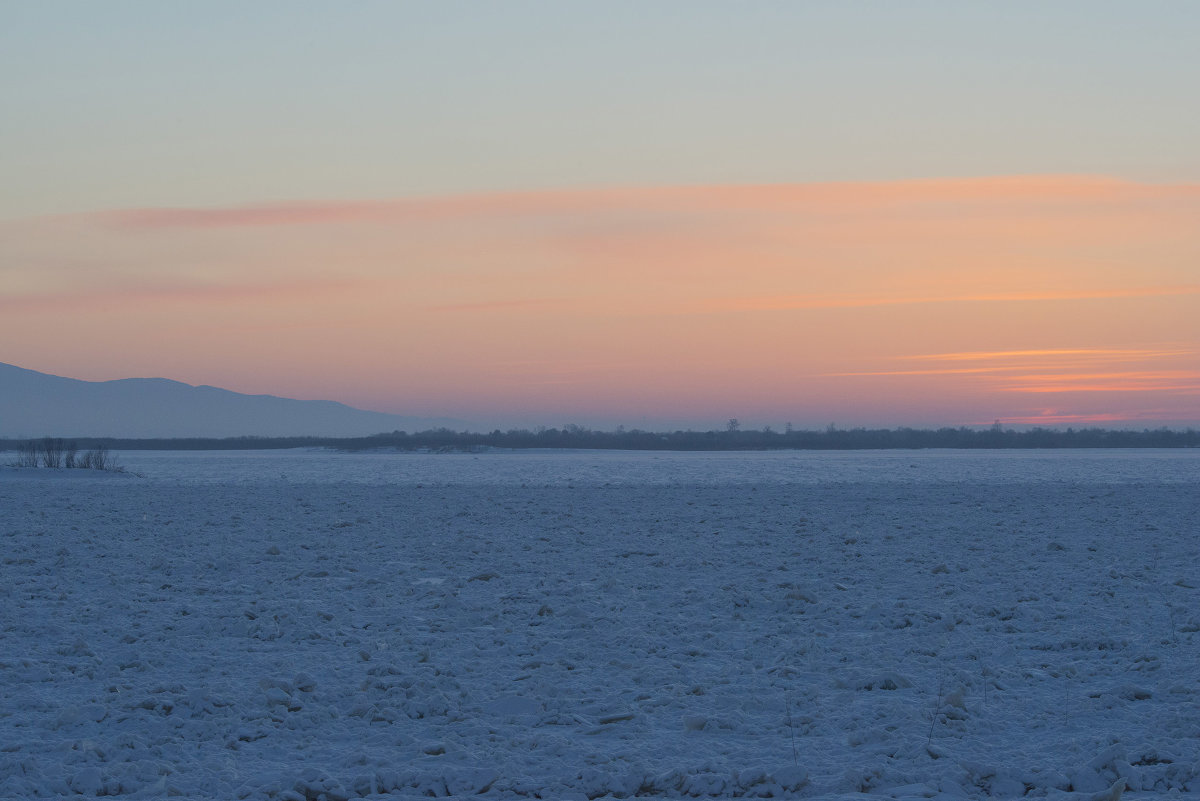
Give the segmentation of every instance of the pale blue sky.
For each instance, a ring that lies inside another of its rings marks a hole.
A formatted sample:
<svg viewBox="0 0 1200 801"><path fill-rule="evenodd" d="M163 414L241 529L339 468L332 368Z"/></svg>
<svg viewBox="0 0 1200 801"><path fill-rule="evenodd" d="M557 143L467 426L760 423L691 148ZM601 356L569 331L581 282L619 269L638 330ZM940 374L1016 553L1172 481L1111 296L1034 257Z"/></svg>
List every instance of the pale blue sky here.
<svg viewBox="0 0 1200 801"><path fill-rule="evenodd" d="M0 218L127 207L233 204L292 199L348 199L606 185L791 182L1086 172L1149 181L1200 180L1200 105L1194 100L1200 71L1200 3L1162 0L1135 2L458 2L47 2L4 2L0 35Z"/></svg>

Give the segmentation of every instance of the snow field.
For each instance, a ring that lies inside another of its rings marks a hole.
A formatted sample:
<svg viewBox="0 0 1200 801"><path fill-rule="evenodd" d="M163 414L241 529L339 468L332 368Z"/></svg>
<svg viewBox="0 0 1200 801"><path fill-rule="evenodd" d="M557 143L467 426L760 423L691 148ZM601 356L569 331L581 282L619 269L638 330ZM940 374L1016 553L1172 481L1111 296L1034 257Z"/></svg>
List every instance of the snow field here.
<svg viewBox="0 0 1200 801"><path fill-rule="evenodd" d="M1200 794L1199 493L1188 481L961 481L808 479L801 484L745 455L757 483L703 483L691 472L628 484L601 470L587 480L353 483L245 479L234 483L101 474L59 480L8 469L0 484L0 797L379 798L438 796L505 798L686 797L1089 797L1124 779L1128 798L1167 792ZM447 457L427 456L431 471L444 470Z"/></svg>

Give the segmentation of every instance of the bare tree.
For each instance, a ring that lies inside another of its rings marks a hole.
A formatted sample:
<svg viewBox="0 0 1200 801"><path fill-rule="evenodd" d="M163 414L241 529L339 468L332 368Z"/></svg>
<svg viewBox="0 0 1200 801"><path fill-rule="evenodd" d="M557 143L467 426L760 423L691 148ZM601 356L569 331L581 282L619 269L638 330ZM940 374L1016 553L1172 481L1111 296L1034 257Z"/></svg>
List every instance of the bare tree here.
<svg viewBox="0 0 1200 801"><path fill-rule="evenodd" d="M99 446L85 453L84 459L87 467L98 470L102 470L111 469L112 465L107 448Z"/></svg>
<svg viewBox="0 0 1200 801"><path fill-rule="evenodd" d="M46 437L41 441L41 452L42 462L45 467L58 469L62 467L64 446L61 439Z"/></svg>
<svg viewBox="0 0 1200 801"><path fill-rule="evenodd" d="M39 452L37 444L32 440L23 444L18 451L18 457L16 462L16 466L21 467L37 467L39 464Z"/></svg>

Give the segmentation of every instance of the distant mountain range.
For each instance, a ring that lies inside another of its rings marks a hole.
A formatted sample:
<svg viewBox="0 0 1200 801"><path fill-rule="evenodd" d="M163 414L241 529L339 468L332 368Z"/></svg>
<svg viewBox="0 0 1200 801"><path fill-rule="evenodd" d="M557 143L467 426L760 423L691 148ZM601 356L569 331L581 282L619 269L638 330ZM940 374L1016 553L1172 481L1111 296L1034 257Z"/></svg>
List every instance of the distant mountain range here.
<svg viewBox="0 0 1200 801"><path fill-rule="evenodd" d="M310 436L336 437L359 436L402 430L410 432L445 427L460 431L471 427L466 423L455 419L409 417L362 410L331 401L290 399L266 395L248 395L210 386L196 386L161 378L134 378L94 382L56 376L0 363L0 438L67 437L161 438L262 436L267 437Z"/></svg>

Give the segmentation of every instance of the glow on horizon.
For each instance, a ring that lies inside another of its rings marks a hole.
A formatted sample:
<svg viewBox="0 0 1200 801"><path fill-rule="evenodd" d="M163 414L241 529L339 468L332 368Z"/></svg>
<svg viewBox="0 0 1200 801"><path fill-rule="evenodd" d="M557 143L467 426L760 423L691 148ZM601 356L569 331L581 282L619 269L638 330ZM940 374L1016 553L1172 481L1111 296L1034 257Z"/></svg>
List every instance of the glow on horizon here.
<svg viewBox="0 0 1200 801"><path fill-rule="evenodd" d="M1195 264L1200 263L1200 185L1139 183L1100 177L1053 176L754 186L639 187L217 208L147 208L0 221L7 265L0 336L8 345L0 361L86 379L155 375L249 392L324 398L396 413L460 417L481 424L715 424L732 417L775 424L953 425L984 421L1196 421L1200 335Z"/></svg>

